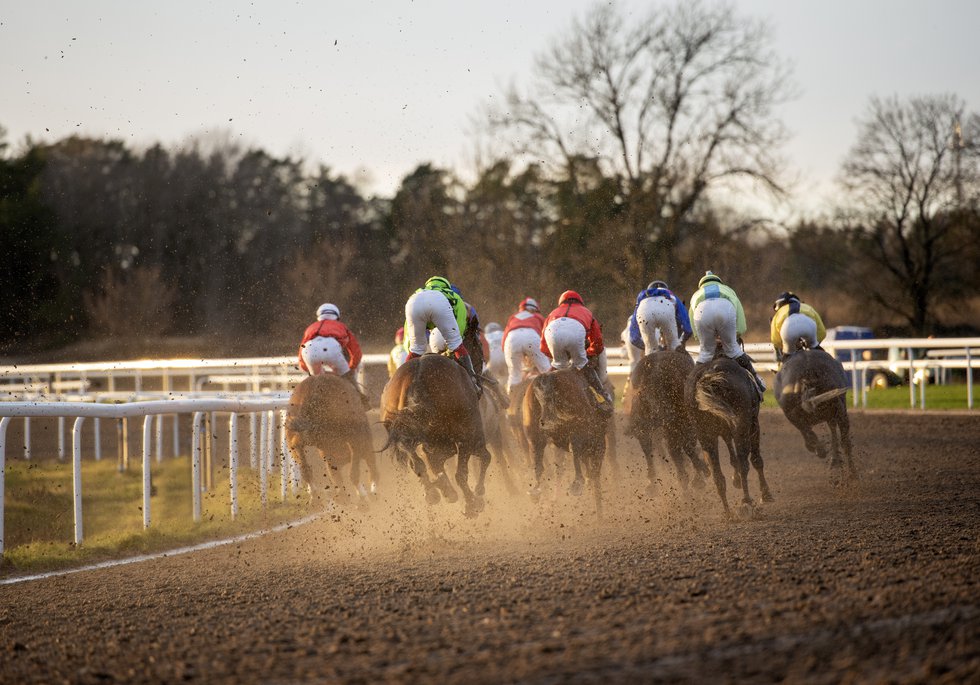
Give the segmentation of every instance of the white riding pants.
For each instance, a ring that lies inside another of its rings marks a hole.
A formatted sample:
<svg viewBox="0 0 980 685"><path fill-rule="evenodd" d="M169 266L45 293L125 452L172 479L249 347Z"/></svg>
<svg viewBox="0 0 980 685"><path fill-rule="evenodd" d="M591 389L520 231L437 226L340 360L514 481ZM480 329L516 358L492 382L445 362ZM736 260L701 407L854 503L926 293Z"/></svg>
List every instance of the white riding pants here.
<svg viewBox="0 0 980 685"><path fill-rule="evenodd" d="M573 318L561 317L550 322L544 330L544 337L552 355L552 367L556 369L563 369L573 366L577 369L581 369L587 363L586 350L586 330L582 323Z"/></svg>
<svg viewBox="0 0 980 685"><path fill-rule="evenodd" d="M338 375L345 375L349 370L349 364L343 353L343 349L339 342L333 337L327 337L317 336L303 345L302 352L303 359L311 375L319 375L326 372L325 366Z"/></svg>
<svg viewBox="0 0 980 685"><path fill-rule="evenodd" d="M412 295L405 304L406 328L405 332L410 342L409 351L419 356L426 352L427 346L426 329L430 323L440 331L450 351L455 351L462 343L462 337L450 302L443 294L433 290L423 290Z"/></svg>
<svg viewBox="0 0 980 685"><path fill-rule="evenodd" d="M511 387L518 384L522 381L526 371L536 370L538 374L549 371L550 363L546 356L540 349L540 335L532 328L517 328L508 333L504 346L503 353L508 372L507 389L508 394Z"/></svg>
<svg viewBox="0 0 980 685"><path fill-rule="evenodd" d="M817 326L814 320L802 313L795 313L788 316L783 323L780 329L780 334L783 343L782 348L783 354L789 354L796 351L796 341L801 337L806 339L811 349L818 346L817 335Z"/></svg>
<svg viewBox="0 0 980 685"><path fill-rule="evenodd" d="M723 354L730 358L738 358L743 352L737 341L736 326L736 314L735 305L723 298L714 298L700 302L695 309L693 315L693 326L697 334L700 344L699 362L705 363L711 360L714 355L717 341L721 342Z"/></svg>
<svg viewBox="0 0 980 685"><path fill-rule="evenodd" d="M665 350L674 350L679 344L677 329L675 303L669 298L662 296L644 298L638 305L636 311L636 318L645 347L645 354L650 354L660 349L660 339L662 335Z"/></svg>

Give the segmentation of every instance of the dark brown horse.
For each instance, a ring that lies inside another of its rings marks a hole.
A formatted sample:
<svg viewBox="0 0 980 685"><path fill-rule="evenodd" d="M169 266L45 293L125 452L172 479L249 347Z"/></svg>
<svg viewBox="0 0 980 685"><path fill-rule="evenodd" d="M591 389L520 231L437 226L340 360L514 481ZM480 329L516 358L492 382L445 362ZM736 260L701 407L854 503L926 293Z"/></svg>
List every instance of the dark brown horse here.
<svg viewBox="0 0 980 685"><path fill-rule="evenodd" d="M807 449L820 458L826 458L827 451L812 428L817 424L826 423L830 431L831 443L831 468L837 481L841 478L843 469L846 463L848 479L857 479L857 472L853 458L849 421L845 396L850 384L841 363L822 349L802 349L789 356L775 377L774 393L786 417L802 433ZM841 455L843 445L843 460Z"/></svg>
<svg viewBox="0 0 980 685"><path fill-rule="evenodd" d="M410 464L424 486L427 500L431 505L438 502L441 494L449 502L457 501L458 495L445 472L445 462L453 456L458 457L455 479L465 499L465 515L473 517L482 510L486 471L492 457L487 449L476 390L468 372L450 358L437 354L427 354L407 362L398 368L381 393L380 419L388 434L388 440L382 449L393 448L397 461ZM468 465L471 455L480 459L480 468L475 492L469 488Z"/></svg>
<svg viewBox="0 0 980 685"><path fill-rule="evenodd" d="M611 417L599 410L589 393L592 392L581 372L573 369L548 372L532 379L524 395L522 411L522 425L534 461L535 484L531 497L539 497L544 467L543 463L544 449L549 441L561 450L571 451L575 473L575 478L570 491L575 496L582 492L585 477L588 481L594 496L597 515L601 515L602 507L600 476L605 446L605 436Z"/></svg>
<svg viewBox="0 0 980 685"><path fill-rule="evenodd" d="M748 491L748 471L750 462L756 471L763 500L767 502L774 500L764 476L764 466L760 449L759 407L760 399L754 379L733 360L722 355L690 372L686 386L686 399L693 412L692 417L698 438L711 466L712 476L726 513L730 516L731 512L727 501L725 479L720 466L718 444L719 437L733 447L732 462L735 469L734 484L743 490L743 504L751 506L753 502Z"/></svg>
<svg viewBox="0 0 980 685"><path fill-rule="evenodd" d="M685 383L695 365L688 353L670 350L655 352L646 356L637 364L630 378L631 398L627 432L638 440L647 463L649 484L648 492L652 493L656 488L655 457L656 438L660 438L676 468L679 482L686 492L689 480L684 458L685 454L695 469L695 484L702 488L710 471L700 452L690 415L691 411L685 400Z"/></svg>
<svg viewBox="0 0 980 685"><path fill-rule="evenodd" d="M365 411L358 391L350 382L331 373L305 378L292 392L287 412L286 427L287 446L300 467L302 476L315 496L319 497L331 484L340 493L346 493L339 471L350 465L349 480L362 497L369 491L375 492L379 478L375 454L372 447L370 429ZM361 480L361 462L367 466L371 480L366 488Z"/></svg>

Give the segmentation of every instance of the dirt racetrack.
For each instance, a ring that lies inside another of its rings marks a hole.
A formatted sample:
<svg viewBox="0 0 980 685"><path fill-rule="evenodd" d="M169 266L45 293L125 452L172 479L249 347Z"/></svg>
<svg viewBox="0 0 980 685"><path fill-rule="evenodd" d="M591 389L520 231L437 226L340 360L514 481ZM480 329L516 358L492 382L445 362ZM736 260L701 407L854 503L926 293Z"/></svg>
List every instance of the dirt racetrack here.
<svg viewBox="0 0 980 685"><path fill-rule="evenodd" d="M802 439L778 412L764 411L762 449L776 502L759 506L751 519L726 521L713 488L686 496L676 490L672 469L662 463L660 492L649 498L635 441L621 438L618 482L607 472L608 514L596 523L586 497L571 499L561 486L537 506L491 482L486 511L476 520L463 519L460 503L427 510L415 477L391 472L370 512L343 513L264 538L213 550L0 587L0 683L219 682L691 682L980 682L980 414L861 413L852 416L862 482L840 490L830 486L827 463L805 454Z"/></svg>

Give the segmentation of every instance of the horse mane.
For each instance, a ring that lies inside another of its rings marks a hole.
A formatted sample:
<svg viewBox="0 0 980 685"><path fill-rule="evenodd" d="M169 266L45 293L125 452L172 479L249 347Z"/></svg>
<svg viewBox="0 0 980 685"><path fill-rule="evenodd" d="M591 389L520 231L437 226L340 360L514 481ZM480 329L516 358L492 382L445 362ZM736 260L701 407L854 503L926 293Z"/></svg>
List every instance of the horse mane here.
<svg viewBox="0 0 980 685"><path fill-rule="evenodd" d="M708 369L702 374L695 387L695 398L698 408L714 416L726 424L730 430L734 430L737 422L737 416L728 404L718 397L716 392L724 381L726 374L723 370L715 369Z"/></svg>

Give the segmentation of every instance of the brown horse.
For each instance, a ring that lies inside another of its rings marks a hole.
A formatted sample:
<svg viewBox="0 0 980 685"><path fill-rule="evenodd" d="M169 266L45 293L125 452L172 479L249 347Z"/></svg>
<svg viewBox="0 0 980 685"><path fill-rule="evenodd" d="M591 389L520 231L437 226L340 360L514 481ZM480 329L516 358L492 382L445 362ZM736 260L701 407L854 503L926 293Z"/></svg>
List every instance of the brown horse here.
<svg viewBox="0 0 980 685"><path fill-rule="evenodd" d="M748 490L748 471L750 461L757 473L763 501L770 502L773 498L764 475L764 467L759 444L760 437L759 414L760 400L755 382L748 372L733 360L720 355L706 364L697 366L688 377L686 387L686 401L693 410L692 417L699 440L711 466L712 476L726 513L730 516L731 512L727 501L725 479L721 471L718 450L718 438L724 439L733 449L732 460L735 471L734 484L742 489L744 504L749 506L753 503Z"/></svg>
<svg viewBox="0 0 980 685"><path fill-rule="evenodd" d="M349 481L363 498L369 490L375 493L379 479L375 454L372 447L370 429L359 392L350 382L331 373L307 377L293 390L287 411L286 428L287 447L300 467L302 476L315 496L319 497L331 485L346 497L345 489L338 471L350 464ZM371 481L366 488L361 480L360 468L362 460L367 467ZM309 451L315 451L319 458L313 458Z"/></svg>
<svg viewBox="0 0 980 685"><path fill-rule="evenodd" d="M384 449L392 448L398 461L410 464L424 486L427 501L431 504L438 502L441 494L449 502L457 501L458 495L445 472L445 462L453 456L458 457L455 479L464 496L466 516L473 517L484 508L485 475L492 456L487 449L476 390L468 372L452 359L438 354L427 354L409 361L398 368L381 393L380 420L389 434ZM468 481L468 464L471 455L480 459L480 468L475 492L471 490Z"/></svg>
<svg viewBox="0 0 980 685"><path fill-rule="evenodd" d="M540 497L544 450L549 441L560 449L572 452L575 478L569 493L576 495L582 493L584 477L588 480L594 496L597 515L601 515L602 507L600 477L605 445L605 436L611 417L600 410L590 396L591 391L586 380L580 371L568 369L549 372L533 378L524 395L522 411L522 425L534 461L535 485L532 491L532 498Z"/></svg>
<svg viewBox="0 0 980 685"><path fill-rule="evenodd" d="M852 453L849 420L845 396L850 385L841 363L822 349L801 349L787 358L775 378L774 393L786 417L802 433L807 449L820 458L826 458L827 451L812 428L817 424L826 423L830 431L831 443L831 467L835 480L840 481L845 461L841 457L842 445L847 469L847 477L852 480L858 477Z"/></svg>
<svg viewBox="0 0 980 685"><path fill-rule="evenodd" d="M638 440L646 460L649 481L648 492L652 494L656 485L655 460L655 437L660 437L677 471L678 479L683 489L687 491L689 480L684 461L685 454L695 469L695 486L702 487L710 471L699 450L690 415L691 411L684 399L685 381L696 365L686 351L664 350L647 355L637 365L630 377L631 399L627 432Z"/></svg>

